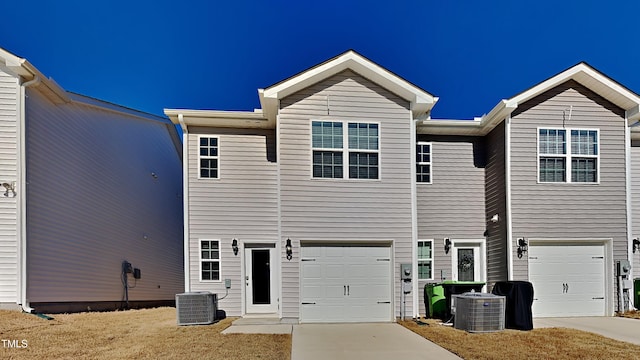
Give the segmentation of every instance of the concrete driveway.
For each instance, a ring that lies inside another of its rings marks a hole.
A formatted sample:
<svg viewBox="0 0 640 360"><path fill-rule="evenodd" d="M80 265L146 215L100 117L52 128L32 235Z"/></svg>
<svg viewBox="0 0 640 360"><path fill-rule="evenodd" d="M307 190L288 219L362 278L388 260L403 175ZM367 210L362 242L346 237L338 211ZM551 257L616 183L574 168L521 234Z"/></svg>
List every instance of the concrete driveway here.
<svg viewBox="0 0 640 360"><path fill-rule="evenodd" d="M533 320L534 328L559 327L576 329L594 333L618 340L632 343L640 345L640 320L636 319L623 318L619 317L574 317L570 318L536 318Z"/></svg>
<svg viewBox="0 0 640 360"><path fill-rule="evenodd" d="M371 324L302 324L293 326L292 351L292 360L339 360L346 359L350 360L361 359L373 360L382 359L422 360L427 359L461 359L455 355L399 325L390 323L373 323Z"/></svg>

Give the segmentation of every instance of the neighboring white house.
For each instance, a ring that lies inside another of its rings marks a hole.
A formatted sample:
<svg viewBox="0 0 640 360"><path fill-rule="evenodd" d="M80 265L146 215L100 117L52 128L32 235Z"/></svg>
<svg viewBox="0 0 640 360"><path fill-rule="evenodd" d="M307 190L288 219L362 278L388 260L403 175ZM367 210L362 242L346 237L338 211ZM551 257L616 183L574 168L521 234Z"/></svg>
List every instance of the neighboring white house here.
<svg viewBox="0 0 640 360"><path fill-rule="evenodd" d="M0 307L53 312L110 309L132 307L171 303L175 295L183 290L181 146L176 129L167 119L65 91L52 80L45 77L26 60L0 49L0 188ZM140 271L141 277L135 280L132 273L122 271L124 261Z"/></svg>
<svg viewBox="0 0 640 360"><path fill-rule="evenodd" d="M164 113L183 129L185 291L225 292L225 279L232 281L228 296L218 305L232 316L269 316L305 322L393 321L405 308L409 317L424 313L422 289L426 283L447 280L486 281L489 292L496 281L529 280L535 287L534 316L611 315L617 310L615 263L632 259L632 231L629 127L640 119L640 97L583 62L507 100L502 100L485 116L472 120L435 120L429 115L438 98L350 50L336 57L258 92L262 108L250 112L168 109ZM401 264L407 264L413 271L412 293L403 298Z"/></svg>

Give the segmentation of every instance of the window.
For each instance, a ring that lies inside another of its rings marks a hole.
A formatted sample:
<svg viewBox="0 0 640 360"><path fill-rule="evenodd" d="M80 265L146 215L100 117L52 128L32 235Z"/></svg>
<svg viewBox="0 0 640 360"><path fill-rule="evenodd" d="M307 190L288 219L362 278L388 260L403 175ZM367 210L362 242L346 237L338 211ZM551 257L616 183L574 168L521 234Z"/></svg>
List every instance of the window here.
<svg viewBox="0 0 640 360"><path fill-rule="evenodd" d="M422 240L418 242L418 280L429 280L433 279L433 240Z"/></svg>
<svg viewBox="0 0 640 360"><path fill-rule="evenodd" d="M539 182L593 183L598 183L599 135L599 130L573 129L538 129Z"/></svg>
<svg viewBox="0 0 640 360"><path fill-rule="evenodd" d="M201 281L220 281L220 259L219 240L201 240L200 243L201 276Z"/></svg>
<svg viewBox="0 0 640 360"><path fill-rule="evenodd" d="M364 123L348 123L349 163L349 178L356 179L378 179L378 144L379 140L378 129L378 124Z"/></svg>
<svg viewBox="0 0 640 360"><path fill-rule="evenodd" d="M199 156L200 178L212 178L216 179L219 178L218 157L218 137L203 137L205 136L199 138Z"/></svg>
<svg viewBox="0 0 640 360"><path fill-rule="evenodd" d="M343 178L343 130L341 122L328 122L312 121L312 128L313 165L313 177L322 178Z"/></svg>
<svg viewBox="0 0 640 360"><path fill-rule="evenodd" d="M431 172L431 167L432 163L431 154L431 143L423 142L418 142L416 146L416 181L420 183L432 183Z"/></svg>
<svg viewBox="0 0 640 360"><path fill-rule="evenodd" d="M347 129L345 133L343 121L312 121L312 170L314 178L339 178L360 179L379 179L379 137L378 124L366 123L347 123Z"/></svg>

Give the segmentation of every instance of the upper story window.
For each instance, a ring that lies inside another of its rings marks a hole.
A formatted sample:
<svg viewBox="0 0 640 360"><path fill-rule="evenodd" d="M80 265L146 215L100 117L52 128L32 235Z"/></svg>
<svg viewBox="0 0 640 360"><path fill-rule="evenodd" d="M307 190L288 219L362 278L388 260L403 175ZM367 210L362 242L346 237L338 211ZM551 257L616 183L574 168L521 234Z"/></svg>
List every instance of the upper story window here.
<svg viewBox="0 0 640 360"><path fill-rule="evenodd" d="M427 142L418 142L416 146L416 181L420 183L431 183L432 181L431 173L432 159L432 144Z"/></svg>
<svg viewBox="0 0 640 360"><path fill-rule="evenodd" d="M220 240L200 240L200 252L201 274L201 281L220 281Z"/></svg>
<svg viewBox="0 0 640 360"><path fill-rule="evenodd" d="M361 179L379 179L379 125L374 123L361 123L347 122L347 132L344 131L344 123L339 121L312 121L312 169L314 178L338 178Z"/></svg>
<svg viewBox="0 0 640 360"><path fill-rule="evenodd" d="M199 139L199 178L212 178L216 179L219 178L218 150L218 137L213 137L201 136Z"/></svg>
<svg viewBox="0 0 640 360"><path fill-rule="evenodd" d="M539 182L593 183L597 183L599 179L599 130L585 129L559 129L539 128L538 134Z"/></svg>

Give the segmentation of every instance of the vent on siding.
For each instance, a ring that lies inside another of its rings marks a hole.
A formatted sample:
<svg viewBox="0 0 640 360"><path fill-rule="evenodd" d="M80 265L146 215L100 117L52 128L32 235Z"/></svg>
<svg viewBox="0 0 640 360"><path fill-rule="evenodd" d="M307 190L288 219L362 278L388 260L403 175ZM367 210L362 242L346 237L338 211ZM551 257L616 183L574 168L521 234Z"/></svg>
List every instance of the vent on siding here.
<svg viewBox="0 0 640 360"><path fill-rule="evenodd" d="M210 324L214 322L217 309L217 295L210 292L191 292L189 293L176 294L176 299L177 321L178 325L189 325Z"/></svg>

